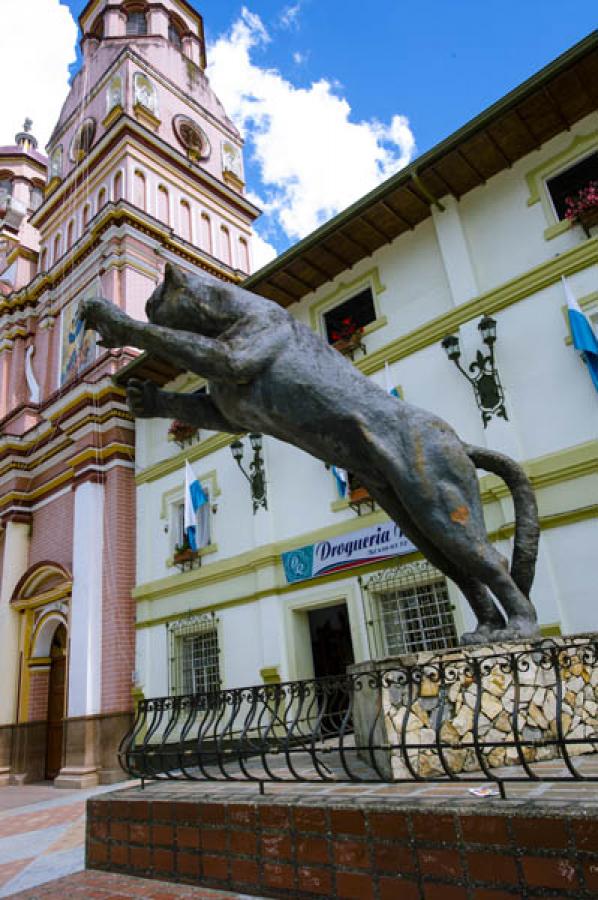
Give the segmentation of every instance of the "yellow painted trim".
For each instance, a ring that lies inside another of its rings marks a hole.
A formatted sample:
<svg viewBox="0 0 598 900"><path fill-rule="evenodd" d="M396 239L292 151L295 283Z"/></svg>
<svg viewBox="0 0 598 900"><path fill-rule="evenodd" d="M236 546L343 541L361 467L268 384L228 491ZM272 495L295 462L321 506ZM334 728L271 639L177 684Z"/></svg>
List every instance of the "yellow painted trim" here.
<svg viewBox="0 0 598 900"><path fill-rule="evenodd" d="M367 564L349 571L343 571L320 577L309 582L299 582L278 587L273 587L241 596L215 604L196 607L187 611L191 614L219 611L253 602L267 596L281 596L316 585L320 587L351 577L367 575L397 565L397 558ZM598 518L598 504L540 518L541 531ZM136 622L136 629L141 629L160 625L179 619L182 611L178 610L169 615ZM513 536L514 528L512 522L489 534L490 541L505 540ZM400 565L424 558L421 553L417 552L400 557ZM176 590L163 591L158 595L162 597L189 590L193 585L187 583ZM151 599L148 595L138 599Z"/></svg>
<svg viewBox="0 0 598 900"><path fill-rule="evenodd" d="M278 684L281 680L279 670L277 666L273 666L271 667L265 667L260 670L260 677L265 684Z"/></svg>
<svg viewBox="0 0 598 900"><path fill-rule="evenodd" d="M21 669L20 698L18 714L19 722L24 722L28 721L28 713L30 686L29 682L30 678L29 666L25 663L29 656L29 649L31 645L31 638L33 627L34 619L32 610L28 610L25 614L25 621L24 628L20 629L21 633L21 638L20 653L22 662Z"/></svg>
<svg viewBox="0 0 598 900"><path fill-rule="evenodd" d="M598 291L595 291L578 299L578 303L583 312L591 316L595 306L598 312ZM566 345L572 345L572 340L568 313L568 309L566 305L562 305L561 309L567 331L567 335L564 340Z"/></svg>
<svg viewBox="0 0 598 900"><path fill-rule="evenodd" d="M564 150L541 163L525 174L529 194L526 205L530 206L542 200L545 180L580 157L584 156L598 145L598 131L585 135L576 135Z"/></svg>
<svg viewBox="0 0 598 900"><path fill-rule="evenodd" d="M145 107L141 103L135 103L133 108L136 119L142 124L157 131L161 123L161 120Z"/></svg>
<svg viewBox="0 0 598 900"><path fill-rule="evenodd" d="M134 588L132 595L138 601L150 600L198 587L223 581L279 563L282 552L351 532L357 527L354 518L287 539L283 541L269 544L217 562L198 570L145 583ZM523 464L537 490L568 480L598 473L598 439L560 451L530 460ZM543 528L559 527L563 525L593 517L598 514L598 505L545 517L540 520ZM505 484L493 475L487 475L479 480L483 503L490 503L510 495ZM366 527L387 522L389 517L381 510L377 510L359 518L359 527ZM514 523L507 523L491 535L492 539L498 540L513 535ZM263 595L271 594L272 590L266 590Z"/></svg>
<svg viewBox="0 0 598 900"><path fill-rule="evenodd" d="M160 506L160 519L168 519L169 507L172 503L184 499L184 477L183 475L182 483L166 491L162 494ZM210 501L221 495L216 469L213 469L208 472L197 476L200 483L204 483L209 482L210 486L209 493Z"/></svg>
<svg viewBox="0 0 598 900"><path fill-rule="evenodd" d="M559 622L549 623L540 626L540 632L543 637L556 637L561 636L562 632L561 630L561 626Z"/></svg>
<svg viewBox="0 0 598 900"><path fill-rule="evenodd" d="M537 491L552 485L598 473L598 440L593 440L564 450L542 456L523 463L523 467L530 478L533 487ZM483 502L487 503L507 497L510 493L505 483L495 475L489 474L480 478L480 490Z"/></svg>
<svg viewBox="0 0 598 900"><path fill-rule="evenodd" d="M70 596L72 591L72 581L64 581L64 584L54 589L36 594L30 597L24 597L12 603L11 607L16 610L34 609L57 602Z"/></svg>
<svg viewBox="0 0 598 900"><path fill-rule="evenodd" d="M453 332L466 322L483 315L496 313L541 291L560 280L563 275L569 276L598 263L598 236L579 243L574 247L489 291L433 319L421 327L388 343L383 347L359 359L356 365L364 374L370 375L383 368L385 362L396 362L442 340L446 335Z"/></svg>
<svg viewBox="0 0 598 900"><path fill-rule="evenodd" d="M224 433L218 433L208 438L204 441L188 449L183 450L174 456L148 467L137 474L136 479L137 485L148 483L164 477L181 468L184 464L186 459L191 463L195 462L230 445L234 441L241 435L231 435Z"/></svg>
<svg viewBox="0 0 598 900"><path fill-rule="evenodd" d="M352 295L369 286L372 290L376 315L376 319L381 318L378 296L384 292L386 288L381 281L378 267L374 267L351 281L340 281L336 287L322 299L312 306L309 311L311 327L316 333L323 333L323 315L346 300Z"/></svg>
<svg viewBox="0 0 598 900"><path fill-rule="evenodd" d="M558 220L546 184L547 180L556 175L561 171L573 165L598 147L598 131L585 135L579 135L573 138L567 148L539 165L526 174L526 181L528 186L529 194L527 201L528 207L540 201L548 227L544 230L544 239L550 240L574 227L574 223L567 220Z"/></svg>
<svg viewBox="0 0 598 900"><path fill-rule="evenodd" d="M122 115L124 114L124 109L119 103L113 107L104 119L102 123L103 127L107 129Z"/></svg>

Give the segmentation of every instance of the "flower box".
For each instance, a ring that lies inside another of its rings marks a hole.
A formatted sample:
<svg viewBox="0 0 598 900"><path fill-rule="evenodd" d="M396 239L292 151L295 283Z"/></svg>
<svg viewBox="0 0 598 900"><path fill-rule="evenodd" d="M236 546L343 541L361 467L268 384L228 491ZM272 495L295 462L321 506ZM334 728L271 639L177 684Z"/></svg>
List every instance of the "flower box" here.
<svg viewBox="0 0 598 900"><path fill-rule="evenodd" d="M585 210L579 213L576 220L582 227L589 238L590 236L590 231L598 226L598 206Z"/></svg>
<svg viewBox="0 0 598 900"><path fill-rule="evenodd" d="M352 358L356 350L360 349L365 355L366 349L362 339L362 333L361 329L349 336L340 338L334 341L331 346L343 355Z"/></svg>
<svg viewBox="0 0 598 900"><path fill-rule="evenodd" d="M187 446L191 445L197 437L199 432L198 428L178 420L174 420L168 430L168 440L173 441L182 449Z"/></svg>
<svg viewBox="0 0 598 900"><path fill-rule="evenodd" d="M175 549L173 557L173 563L183 571L195 568L201 565L201 555L199 550L193 550L187 547L180 549Z"/></svg>
<svg viewBox="0 0 598 900"><path fill-rule="evenodd" d="M590 236L590 229L598 225L598 181L592 179L573 196L565 198L566 207L565 218L581 225L588 237Z"/></svg>

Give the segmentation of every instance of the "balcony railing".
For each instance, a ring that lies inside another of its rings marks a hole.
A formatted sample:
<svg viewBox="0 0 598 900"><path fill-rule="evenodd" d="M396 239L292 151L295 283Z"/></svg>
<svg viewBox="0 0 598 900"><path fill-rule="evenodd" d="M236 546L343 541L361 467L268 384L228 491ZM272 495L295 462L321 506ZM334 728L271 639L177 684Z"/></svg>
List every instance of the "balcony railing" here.
<svg viewBox="0 0 598 900"><path fill-rule="evenodd" d="M441 656L379 664L344 676L225 690L207 694L147 699L139 703L135 722L120 746L120 763L129 775L146 779L181 779L259 783L261 791L265 782L375 782L494 782L504 798L507 783L537 781L557 782L598 781L598 731L596 694L598 690L598 642L593 637L568 641L557 639L499 652L479 649L448 651Z"/></svg>

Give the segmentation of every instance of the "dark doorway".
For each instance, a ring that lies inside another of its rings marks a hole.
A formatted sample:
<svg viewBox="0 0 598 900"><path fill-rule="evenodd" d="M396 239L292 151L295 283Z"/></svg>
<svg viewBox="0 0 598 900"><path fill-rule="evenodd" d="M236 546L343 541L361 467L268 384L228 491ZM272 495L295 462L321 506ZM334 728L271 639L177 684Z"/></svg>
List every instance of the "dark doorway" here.
<svg viewBox="0 0 598 900"><path fill-rule="evenodd" d="M309 621L312 650L314 665L314 673L316 678L345 674L347 666L354 662L354 656L347 608L345 603L333 606L314 610L309 612Z"/></svg>
<svg viewBox="0 0 598 900"><path fill-rule="evenodd" d="M48 696L47 732L46 753L46 779L54 779L58 774L62 765L63 724L65 709L66 646L66 630L63 625L59 625L54 635L51 648L51 661Z"/></svg>
<svg viewBox="0 0 598 900"><path fill-rule="evenodd" d="M315 678L331 680L317 686L318 703L321 719L321 731L324 736L330 736L351 728L348 712L350 705L350 695L349 684L343 677L346 673L346 668L354 662L354 658L348 614L346 603L319 609L309 612L309 621Z"/></svg>

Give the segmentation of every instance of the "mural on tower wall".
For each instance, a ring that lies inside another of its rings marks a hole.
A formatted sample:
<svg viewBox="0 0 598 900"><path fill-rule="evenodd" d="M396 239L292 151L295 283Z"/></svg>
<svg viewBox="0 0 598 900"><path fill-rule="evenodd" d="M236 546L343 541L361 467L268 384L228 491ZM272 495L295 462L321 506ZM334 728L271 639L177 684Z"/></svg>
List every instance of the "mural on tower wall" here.
<svg viewBox="0 0 598 900"><path fill-rule="evenodd" d="M96 359L96 337L94 332L90 330L85 330L83 321L77 318L78 303L73 301L62 309L62 330L60 384L61 386L78 374Z"/></svg>

